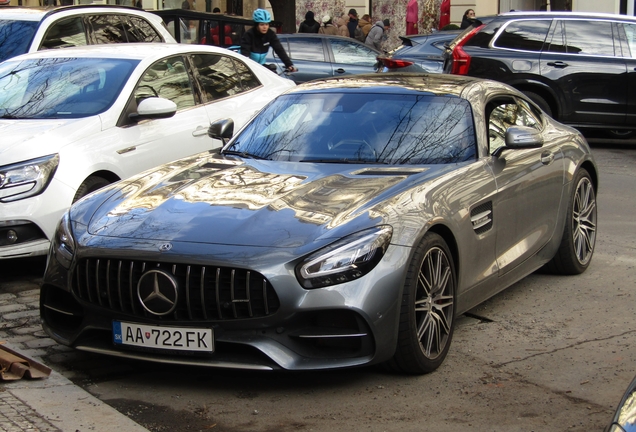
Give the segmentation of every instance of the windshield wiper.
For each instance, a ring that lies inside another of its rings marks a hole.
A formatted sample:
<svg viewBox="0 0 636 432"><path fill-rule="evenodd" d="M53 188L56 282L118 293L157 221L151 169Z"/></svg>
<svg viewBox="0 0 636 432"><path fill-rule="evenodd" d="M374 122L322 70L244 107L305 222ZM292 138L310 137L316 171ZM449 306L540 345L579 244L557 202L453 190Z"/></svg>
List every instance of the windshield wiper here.
<svg viewBox="0 0 636 432"><path fill-rule="evenodd" d="M222 155L233 155L251 159L267 160L266 158L246 152L234 151L230 150L226 150L221 152Z"/></svg>
<svg viewBox="0 0 636 432"><path fill-rule="evenodd" d="M380 164L385 165L389 163L385 162L374 161L360 160L336 159L304 159L299 162L318 163L322 163L345 164Z"/></svg>

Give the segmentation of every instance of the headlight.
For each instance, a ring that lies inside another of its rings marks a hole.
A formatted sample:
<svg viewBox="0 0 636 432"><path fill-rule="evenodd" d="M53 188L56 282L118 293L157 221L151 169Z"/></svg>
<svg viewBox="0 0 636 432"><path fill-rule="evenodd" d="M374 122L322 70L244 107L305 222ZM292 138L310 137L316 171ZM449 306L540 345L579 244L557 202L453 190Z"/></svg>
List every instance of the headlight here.
<svg viewBox="0 0 636 432"><path fill-rule="evenodd" d="M10 165L0 167L0 202L10 202L26 198L37 195L43 192L51 181L59 163L59 155L55 154Z"/></svg>
<svg viewBox="0 0 636 432"><path fill-rule="evenodd" d="M69 211L63 216L58 225L52 245L52 248L56 258L66 269L70 268L75 251L75 241L72 232Z"/></svg>
<svg viewBox="0 0 636 432"><path fill-rule="evenodd" d="M392 228L388 226L382 226L354 234L344 238L312 254L300 263L296 269L296 274L299 281L304 288L318 288L343 283L360 278L372 270L382 258L390 242L392 235Z"/></svg>

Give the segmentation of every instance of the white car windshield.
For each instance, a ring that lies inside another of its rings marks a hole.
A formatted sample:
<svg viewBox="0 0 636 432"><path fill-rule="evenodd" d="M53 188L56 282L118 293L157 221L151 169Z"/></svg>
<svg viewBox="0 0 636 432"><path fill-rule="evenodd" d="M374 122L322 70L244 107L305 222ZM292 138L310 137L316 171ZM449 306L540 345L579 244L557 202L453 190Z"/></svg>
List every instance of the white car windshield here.
<svg viewBox="0 0 636 432"><path fill-rule="evenodd" d="M108 109L119 95L122 88L137 64L136 60L85 58L45 58L22 61L10 61L0 64L0 118L13 119L81 118L98 114Z"/></svg>
<svg viewBox="0 0 636 432"><path fill-rule="evenodd" d="M393 164L437 164L462 162L476 159L476 146L473 117L470 105L467 101L458 97L412 94L326 92L314 94L294 94L281 96L268 106L224 149L222 153L269 160L332 163Z"/></svg>

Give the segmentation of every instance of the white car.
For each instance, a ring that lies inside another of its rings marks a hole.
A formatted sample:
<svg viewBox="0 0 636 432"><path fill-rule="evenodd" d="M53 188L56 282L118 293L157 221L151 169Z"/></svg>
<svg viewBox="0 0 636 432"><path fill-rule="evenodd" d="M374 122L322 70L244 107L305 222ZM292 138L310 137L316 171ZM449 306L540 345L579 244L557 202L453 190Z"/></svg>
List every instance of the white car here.
<svg viewBox="0 0 636 432"><path fill-rule="evenodd" d="M209 46L156 43L105 45L42 51L15 57L0 64L0 225L0 259L46 254L58 221L66 209L79 198L106 185L153 167L185 156L220 147L221 142L210 138L207 134L211 121L231 117L238 129L268 102L295 84L245 57L225 49Z"/></svg>
<svg viewBox="0 0 636 432"><path fill-rule="evenodd" d="M77 5L51 8L35 8L9 7L0 9L0 61L25 53L48 49L101 44L144 42L159 42L176 43L159 16L136 8L101 5Z"/></svg>

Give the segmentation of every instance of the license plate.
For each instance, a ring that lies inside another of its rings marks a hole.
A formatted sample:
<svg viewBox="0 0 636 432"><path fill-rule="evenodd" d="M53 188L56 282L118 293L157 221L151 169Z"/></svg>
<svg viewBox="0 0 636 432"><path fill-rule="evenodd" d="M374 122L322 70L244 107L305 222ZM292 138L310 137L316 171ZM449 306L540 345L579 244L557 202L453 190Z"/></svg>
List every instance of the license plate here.
<svg viewBox="0 0 636 432"><path fill-rule="evenodd" d="M113 340L115 344L152 348L173 350L214 352L214 345L213 330L211 329L156 326L123 322L117 321L113 321Z"/></svg>

